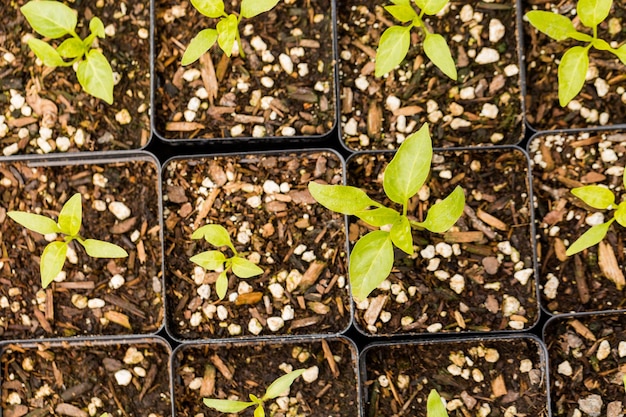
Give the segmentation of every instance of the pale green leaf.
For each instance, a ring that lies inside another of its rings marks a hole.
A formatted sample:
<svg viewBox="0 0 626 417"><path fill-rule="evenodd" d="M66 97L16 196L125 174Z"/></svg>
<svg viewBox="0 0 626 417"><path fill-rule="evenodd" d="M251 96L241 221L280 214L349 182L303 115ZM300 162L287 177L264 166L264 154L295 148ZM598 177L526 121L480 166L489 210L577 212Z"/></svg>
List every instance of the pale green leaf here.
<svg viewBox="0 0 626 417"><path fill-rule="evenodd" d="M356 187L340 185L328 185L315 182L309 182L308 189L313 198L323 206L332 211L343 214L352 215L364 210L372 206L379 206L379 204L370 199L364 191Z"/></svg>
<svg viewBox="0 0 626 417"><path fill-rule="evenodd" d="M208 224L201 227L194 231L192 235L192 239L199 239L203 238L209 243L217 247L227 246L236 253L236 251L232 243L230 236L227 231L223 226L215 224Z"/></svg>
<svg viewBox="0 0 626 417"><path fill-rule="evenodd" d="M192 39L184 53L182 58L181 65L185 66L191 64L197 60L214 45L217 40L218 35L216 29L209 28L201 31Z"/></svg>
<svg viewBox="0 0 626 417"><path fill-rule="evenodd" d="M579 252L589 247L593 246L597 244L607 235L608 229L611 224L615 219L612 219L607 222L597 225L593 226L589 229L573 243L570 245L566 251L566 255L570 256Z"/></svg>
<svg viewBox="0 0 626 417"><path fill-rule="evenodd" d="M593 41L593 37L592 36L581 32L575 31L569 33L569 37L573 39L588 43Z"/></svg>
<svg viewBox="0 0 626 417"><path fill-rule="evenodd" d="M391 0L391 4L392 3L396 5L408 5L410 4L410 0Z"/></svg>
<svg viewBox="0 0 626 417"><path fill-rule="evenodd" d="M417 14L414 8L408 3L403 4L393 5L385 7L385 10L391 14L394 18L403 23L411 21L417 17Z"/></svg>
<svg viewBox="0 0 626 417"><path fill-rule="evenodd" d="M454 61L449 48L443 36L436 34L428 34L424 40L423 45L424 51L427 56L433 63L438 68L446 75L453 80L457 80L457 73Z"/></svg>
<svg viewBox="0 0 626 417"><path fill-rule="evenodd" d="M415 0L415 2L418 6L425 14L430 15L434 15L440 12L450 0Z"/></svg>
<svg viewBox="0 0 626 417"><path fill-rule="evenodd" d="M59 214L58 219L58 224L62 232L69 236L75 236L79 233L82 221L82 197L80 193L76 193L71 198L66 201Z"/></svg>
<svg viewBox="0 0 626 417"><path fill-rule="evenodd" d="M224 4L222 0L191 0L192 5L202 14L208 17L213 18L218 18L224 16Z"/></svg>
<svg viewBox="0 0 626 417"><path fill-rule="evenodd" d="M621 226L626 227L626 202L623 202L618 205L617 211L616 209L615 214L615 219Z"/></svg>
<svg viewBox="0 0 626 417"><path fill-rule="evenodd" d="M254 417L265 417L265 412L262 404L261 404L257 406L254 412Z"/></svg>
<svg viewBox="0 0 626 417"><path fill-rule="evenodd" d="M42 283L42 287L45 288L54 280L61 271L65 262L68 243L60 241L55 241L48 244L45 248L40 259L40 272Z"/></svg>
<svg viewBox="0 0 626 417"><path fill-rule="evenodd" d="M255 403L249 402L228 400L214 399L204 398L203 401L206 406L214 409L220 412L225 413L238 413L244 410Z"/></svg>
<svg viewBox="0 0 626 417"><path fill-rule="evenodd" d="M626 65L626 44L623 44L623 45L616 49L609 50L611 52L616 55L623 64Z"/></svg>
<svg viewBox="0 0 626 417"><path fill-rule="evenodd" d="M605 187L594 185L590 185L588 186L578 187L571 190L571 193L593 208L600 209L607 209L615 203L615 197L612 191Z"/></svg>
<svg viewBox="0 0 626 417"><path fill-rule="evenodd" d="M439 394L436 390L432 389L429 394L427 401L427 417L449 417L445 406Z"/></svg>
<svg viewBox="0 0 626 417"><path fill-rule="evenodd" d="M64 58L74 58L81 57L86 51L82 41L78 39L74 38L68 38L59 45L56 50L59 55Z"/></svg>
<svg viewBox="0 0 626 417"><path fill-rule="evenodd" d="M558 41L566 39L576 30L570 19L557 13L536 10L529 12L525 15L528 19L531 25L544 34Z"/></svg>
<svg viewBox="0 0 626 417"><path fill-rule="evenodd" d="M109 104L113 104L113 89L114 85L113 72L109 63L103 54L99 50L91 49L83 61L79 63L77 71L77 78L84 91L93 96L101 99Z"/></svg>
<svg viewBox="0 0 626 417"><path fill-rule="evenodd" d="M383 185L386 194L393 201L399 204L406 205L409 198L416 194L425 182L429 174L432 157L432 144L428 125L426 122L419 130L408 137L401 145L394 157L388 165L384 172Z"/></svg>
<svg viewBox="0 0 626 417"><path fill-rule="evenodd" d="M263 274L263 269L247 259L236 256L232 258L232 270L235 275L241 278L248 278L259 275Z"/></svg>
<svg viewBox="0 0 626 417"><path fill-rule="evenodd" d="M106 34L105 33L105 28L103 23L101 19L97 17L93 17L90 22L89 25L90 31L100 38L105 38Z"/></svg>
<svg viewBox="0 0 626 417"><path fill-rule="evenodd" d="M353 296L357 302L363 301L377 287L388 277L393 266L394 257L393 248L389 232L377 230L369 233L358 240L353 248L350 256L349 267L350 286Z"/></svg>
<svg viewBox="0 0 626 417"><path fill-rule="evenodd" d="M66 66L66 63L56 49L55 49L47 43L39 39L35 38L30 38L27 43L30 48L35 54L43 63L45 65L49 67Z"/></svg>
<svg viewBox="0 0 626 417"><path fill-rule="evenodd" d="M299 369L290 372L280 377L273 381L267 389L265 393L262 398L262 401L273 399L279 396L290 388L293 382L300 376L304 373L305 369Z"/></svg>
<svg viewBox="0 0 626 417"><path fill-rule="evenodd" d="M465 198L464 193L461 187L457 186L445 199L438 202L429 208L425 221L420 225L433 233L443 233L450 229L456 222L462 214L465 206Z"/></svg>
<svg viewBox="0 0 626 417"><path fill-rule="evenodd" d="M57 1L31 1L19 8L35 31L45 37L55 39L74 32L77 22L77 17L76 12L69 7Z"/></svg>
<svg viewBox="0 0 626 417"><path fill-rule="evenodd" d="M233 47L235 42L238 30L238 22L237 18L233 13L227 17L222 19L218 22L216 27L218 33L218 37L217 41L220 47L229 58L231 56Z"/></svg>
<svg viewBox="0 0 626 417"><path fill-rule="evenodd" d="M602 39L596 38L598 39L592 39L592 43L595 48L599 50L611 51L613 49L608 42Z"/></svg>
<svg viewBox="0 0 626 417"><path fill-rule="evenodd" d="M584 84L588 67L589 66L588 49L584 47L576 46L566 51L562 58L558 68L558 93L560 105L564 107L581 91Z"/></svg>
<svg viewBox="0 0 626 417"><path fill-rule="evenodd" d="M355 212L354 215L372 226L379 227L390 224L394 224L399 219L400 215L397 211L386 207L377 208Z"/></svg>
<svg viewBox="0 0 626 417"><path fill-rule="evenodd" d="M390 236L392 241L394 245L409 255L413 255L413 239L411 231L411 227L408 218L405 216L400 216L398 220L393 225L390 231Z"/></svg>
<svg viewBox="0 0 626 417"><path fill-rule="evenodd" d="M405 27L401 26L391 26L384 31L380 39L375 58L375 76L380 77L388 73L401 63L404 59L408 51L410 44L410 26Z"/></svg>
<svg viewBox="0 0 626 417"><path fill-rule="evenodd" d="M578 0L577 7L577 14L581 22L586 26L592 29L606 19L610 11L613 1L614 0Z"/></svg>
<svg viewBox="0 0 626 417"><path fill-rule="evenodd" d="M246 18L250 18L256 16L260 14L268 11L275 7L279 0L242 0L241 5L241 15Z"/></svg>
<svg viewBox="0 0 626 417"><path fill-rule="evenodd" d="M208 270L213 271L217 270L222 268L226 259L225 255L218 251L214 250L212 251L205 251L191 257L190 261Z"/></svg>
<svg viewBox="0 0 626 417"><path fill-rule="evenodd" d="M109 258L111 259L128 257L128 253L121 247L115 244L109 242L93 239L86 239L81 242L85 249L88 255L95 258Z"/></svg>
<svg viewBox="0 0 626 417"><path fill-rule="evenodd" d="M228 289L228 282L227 273L226 271L222 271L218 276L218 277L215 283L216 294L217 294L220 300L224 299L225 296Z"/></svg>
<svg viewBox="0 0 626 417"><path fill-rule="evenodd" d="M16 222L22 226L28 229L43 235L62 232L61 230L55 221L47 217L41 215L18 211L10 211L6 214Z"/></svg>

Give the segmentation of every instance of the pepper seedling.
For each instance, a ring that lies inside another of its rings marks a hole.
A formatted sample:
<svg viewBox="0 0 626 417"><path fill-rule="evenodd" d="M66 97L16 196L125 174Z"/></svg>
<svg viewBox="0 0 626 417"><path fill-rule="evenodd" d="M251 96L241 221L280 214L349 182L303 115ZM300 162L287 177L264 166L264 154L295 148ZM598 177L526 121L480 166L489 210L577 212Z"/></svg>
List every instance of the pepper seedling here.
<svg viewBox="0 0 626 417"><path fill-rule="evenodd" d="M53 39L57 39L70 35L71 37L63 41L55 48L45 41L32 37L27 42L29 47L46 66L53 67L64 67L77 65L75 69L79 83L85 92L103 100L109 104L113 104L113 88L114 84L113 71L108 61L101 51L92 47L96 37L105 39L105 30L103 22L97 17L93 17L89 23L90 34L83 40L76 34L77 18L77 13L69 7L59 2L50 0L29 1L20 9L33 29L42 36Z"/></svg>
<svg viewBox="0 0 626 417"><path fill-rule="evenodd" d="M423 21L425 15L436 15L448 4L450 0L413 0L419 9L419 14L410 3L410 0L392 0L393 5L385 6L385 10L403 24L409 22L408 26L394 25L385 30L380 39L375 58L375 76L380 77L388 73L401 63L407 55L411 40L410 32L413 27L421 28L424 35L423 44L423 49L427 57L447 76L453 80L457 79L456 67L449 48L443 36L430 31Z"/></svg>
<svg viewBox="0 0 626 417"><path fill-rule="evenodd" d="M264 273L263 269L240 255L235 248L226 229L222 225L209 224L195 230L192 235L192 239L204 239L209 243L219 248L226 246L235 254L227 259L226 255L218 250L205 251L190 258L190 261L208 270L220 273L215 283L216 292L221 301L225 296L228 288L228 281L227 274L230 269L238 278L249 278Z"/></svg>
<svg viewBox="0 0 626 417"><path fill-rule="evenodd" d="M536 10L528 12L525 16L533 27L556 41L572 39L586 43L586 46L574 46L568 49L563 55L558 66L558 92L559 102L562 107L567 106L570 101L579 94L584 85L589 64L589 51L592 46L597 49L607 51L617 56L622 63L626 65L626 43L615 49L606 41L598 37L598 27L608 16L613 3L613 0L579 0L576 9L578 18L583 25L592 31L591 35L577 30L570 19L557 13Z"/></svg>
<svg viewBox="0 0 626 417"><path fill-rule="evenodd" d="M65 235L63 241L55 240L48 244L41 255L40 266L40 272L43 288L47 287L57 276L61 272L64 265L69 244L75 240L84 247L88 255L95 258L123 258L128 256L127 252L119 246L108 242L94 239L84 239L79 234L82 223L82 199L80 193L76 193L64 204L59 214L57 222L45 216L21 211L10 211L6 214L20 225L32 231L45 235L54 235L61 234Z"/></svg>
<svg viewBox="0 0 626 417"><path fill-rule="evenodd" d="M328 185L312 182L308 183L308 189L315 200L330 210L347 215L353 215L379 230L370 232L359 239L351 251L349 266L350 285L354 298L358 301L362 301L390 275L394 260L394 246L411 256L414 252L412 229L425 229L435 233L443 233L453 226L461 215L465 204L465 197L462 189L459 185L444 199L434 204L428 211L425 220L420 222L409 217L407 212L409 199L416 195L425 182L429 174L432 157L432 145L427 123L421 129L408 137L401 145L397 152L384 171L383 186L385 194L393 202L402 205L401 213L370 199L362 189L356 187L340 185Z"/></svg>
<svg viewBox="0 0 626 417"><path fill-rule="evenodd" d="M197 60L217 42L222 51L230 58L234 44L237 42L240 54L244 56L239 30L239 24L242 18L251 18L268 11L275 7L279 0L242 0L239 14L234 13L226 14L223 0L191 0L192 5L202 14L210 18L214 18L219 19L215 29L209 28L201 30L191 41L183 55L181 63L184 66L191 64Z"/></svg>
<svg viewBox="0 0 626 417"><path fill-rule="evenodd" d="M203 401L206 406L223 413L238 413L252 406L257 406L254 412L254 417L265 417L265 411L263 406L266 401L276 398L284 394L291 386L295 380L304 373L305 369L300 369L288 373L278 378L273 382L269 386L261 398L252 394L248 395L251 401L242 401L215 399L204 398Z"/></svg>
<svg viewBox="0 0 626 417"><path fill-rule="evenodd" d="M434 389L432 389L429 394L427 401L427 417L449 417L445 406L438 392Z"/></svg>

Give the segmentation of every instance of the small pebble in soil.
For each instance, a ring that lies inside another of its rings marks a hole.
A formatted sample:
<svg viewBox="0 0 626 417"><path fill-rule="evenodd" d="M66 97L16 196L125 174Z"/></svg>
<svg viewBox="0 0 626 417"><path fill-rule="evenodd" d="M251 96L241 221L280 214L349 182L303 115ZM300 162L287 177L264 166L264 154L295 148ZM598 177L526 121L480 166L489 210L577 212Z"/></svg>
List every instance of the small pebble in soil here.
<svg viewBox="0 0 626 417"><path fill-rule="evenodd" d="M248 330L251 334L255 335L259 335L263 329L263 327L259 321L255 318L251 318L248 324Z"/></svg>
<svg viewBox="0 0 626 417"><path fill-rule="evenodd" d="M319 376L319 370L318 366L313 366L309 368L308 368L303 372L302 377L303 380L308 383L311 383L317 380Z"/></svg>
<svg viewBox="0 0 626 417"><path fill-rule="evenodd" d="M578 399L578 404L581 411L591 417L597 417L601 415L602 408L603 404L602 397L597 394L592 394L584 398Z"/></svg>
<svg viewBox="0 0 626 417"><path fill-rule="evenodd" d="M130 384L132 379L132 373L129 371L125 369L121 369L114 374L116 380L119 386L126 386Z"/></svg>
<svg viewBox="0 0 626 417"><path fill-rule="evenodd" d="M130 217L132 211L124 203L115 201L110 203L108 207L110 212L119 220L124 220Z"/></svg>
<svg viewBox="0 0 626 417"><path fill-rule="evenodd" d="M267 320L267 325L270 330L270 331L275 332L281 329L284 325L284 321L281 317L277 317L273 316L275 317L269 317Z"/></svg>

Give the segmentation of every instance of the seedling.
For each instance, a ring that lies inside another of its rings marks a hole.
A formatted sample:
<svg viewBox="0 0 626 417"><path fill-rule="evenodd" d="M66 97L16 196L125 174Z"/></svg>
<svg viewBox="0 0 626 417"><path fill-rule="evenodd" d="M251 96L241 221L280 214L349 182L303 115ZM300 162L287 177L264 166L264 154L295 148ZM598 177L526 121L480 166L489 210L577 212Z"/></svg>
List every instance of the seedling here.
<svg viewBox="0 0 626 417"><path fill-rule="evenodd" d="M80 193L75 193L63 206L59 214L57 222L45 216L21 211L10 211L6 214L16 222L29 230L45 235L52 235L61 234L65 235L62 241L54 240L46 246L41 256L40 265L40 272L43 288L47 287L57 276L61 271L65 262L68 246L74 240L81 244L85 249L88 255L95 258L120 258L127 257L128 253L122 248L114 244L99 240L82 238L79 234L82 222L82 201Z"/></svg>
<svg viewBox="0 0 626 417"><path fill-rule="evenodd" d="M428 58L446 75L453 80L457 79L456 67L449 48L443 36L430 31L423 21L424 15L436 15L448 4L449 0L413 0L419 9L419 14L410 3L410 0L391 0L393 4L385 7L389 13L403 24L409 22L408 26L395 25L388 28L384 31L380 39L375 60L375 76L380 77L388 73L403 61L407 54L410 44L410 32L413 27L421 28L424 35L423 44L423 49Z"/></svg>
<svg viewBox="0 0 626 417"><path fill-rule="evenodd" d="M389 276L394 262L394 246L411 256L414 252L412 229L424 229L437 233L443 233L453 226L461 215L465 204L464 191L458 186L444 199L434 204L429 210L424 221L420 222L409 217L407 212L409 199L418 193L429 175L432 156L432 145L427 123L419 131L409 136L402 144L384 172L383 187L388 198L393 202L402 205L401 213L370 199L362 189L350 186L336 185L325 185L314 182L309 183L308 188L313 197L326 208L339 213L356 216L366 223L379 229L371 232L360 238L353 248L350 256L349 269L350 282L352 293L357 301L363 300Z"/></svg>
<svg viewBox="0 0 626 417"><path fill-rule="evenodd" d="M586 43L586 46L575 46L568 49L563 55L558 67L558 94L560 105L564 107L582 90L589 65L589 51L592 46L597 49L610 52L617 56L622 63L626 65L626 43L616 49L611 47L608 42L598 37L598 25L606 19L612 6L613 0L579 0L576 7L577 15L583 25L592 31L591 35L576 30L571 20L557 13L545 11L530 11L526 15L531 25L544 34L558 41L563 41L567 39L573 39Z"/></svg>
<svg viewBox="0 0 626 417"><path fill-rule="evenodd" d="M205 251L190 258L191 261L208 270L220 272L215 285L217 295L221 300L225 297L228 287L228 281L227 274L230 269L238 278L249 278L263 273L263 270L255 264L241 256L235 248L226 229L219 225L209 224L195 230L192 235L192 239L200 239L204 238L207 242L217 247L222 247L226 246L231 249L234 255L229 258L218 250Z"/></svg>
<svg viewBox="0 0 626 417"><path fill-rule="evenodd" d="M45 41L33 37L28 40L28 46L45 65L51 67L64 67L71 66L75 68L78 80L84 91L93 96L101 99L109 104L113 104L113 88L114 82L112 68L104 55L97 49L92 47L96 37L105 38L105 30L103 22L97 17L93 17L89 23L90 34L83 40L76 34L77 14L73 9L57 1L42 0L38 1L31 1L21 7L21 11L34 30L42 36L53 39L58 39L71 35L55 48Z"/></svg>
<svg viewBox="0 0 626 417"><path fill-rule="evenodd" d="M436 390L432 389L429 394L427 401L427 417L449 417L445 406L439 394Z"/></svg>
<svg viewBox="0 0 626 417"><path fill-rule="evenodd" d="M242 0L239 14L234 13L226 14L223 0L191 0L192 5L202 14L210 18L214 18L219 19L215 29L209 28L200 31L191 41L183 55L181 64L185 66L195 62L217 42L219 46L228 57L230 58L235 41L238 45L239 53L244 56L239 30L239 24L242 18L251 18L270 10L277 4L279 0Z"/></svg>
<svg viewBox="0 0 626 417"><path fill-rule="evenodd" d="M288 390L296 379L304 373L305 369L300 369L288 373L278 378L270 384L263 396L259 398L252 394L248 395L251 401L241 401L214 399L205 398L203 401L206 406L223 413L238 413L252 406L256 406L254 413L254 417L265 417L265 411L263 406L266 401L276 398Z"/></svg>

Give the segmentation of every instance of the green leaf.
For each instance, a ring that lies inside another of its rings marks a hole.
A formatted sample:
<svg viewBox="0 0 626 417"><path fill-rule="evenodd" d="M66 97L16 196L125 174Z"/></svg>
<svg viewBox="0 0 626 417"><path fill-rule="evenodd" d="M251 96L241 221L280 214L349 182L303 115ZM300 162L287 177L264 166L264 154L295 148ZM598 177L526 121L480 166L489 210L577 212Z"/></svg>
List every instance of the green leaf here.
<svg viewBox="0 0 626 417"><path fill-rule="evenodd" d="M577 14L584 25L592 29L605 20L609 13L613 2L613 0L579 0L577 4Z"/></svg>
<svg viewBox="0 0 626 417"><path fill-rule="evenodd" d="M204 398L203 401L206 406L214 409L220 412L225 413L238 413L244 410L255 403L249 402L228 400L214 399Z"/></svg>
<svg viewBox="0 0 626 417"><path fill-rule="evenodd" d="M202 14L208 17L213 18L218 18L224 16L224 4L222 0L191 0L192 5Z"/></svg>
<svg viewBox="0 0 626 417"><path fill-rule="evenodd" d="M215 286L216 292L220 300L224 299L225 296L228 289L228 284L227 273L226 271L222 271L218 276L217 281L216 279Z"/></svg>
<svg viewBox="0 0 626 417"><path fill-rule="evenodd" d="M259 275L263 274L263 269L247 259L236 256L232 258L232 270L235 275L241 278L248 278Z"/></svg>
<svg viewBox="0 0 626 417"><path fill-rule="evenodd" d="M618 206L617 210L615 212L615 219L621 226L626 227L626 202L621 202Z"/></svg>
<svg viewBox="0 0 626 417"><path fill-rule="evenodd" d="M609 43L602 39L596 38L598 39L592 39L592 43L595 48L599 50L610 51L613 49L610 45Z"/></svg>
<svg viewBox="0 0 626 417"><path fill-rule="evenodd" d="M68 243L60 241L56 241L48 244L43 251L40 261L40 272L42 283L42 287L45 288L54 280L61 271L65 262Z"/></svg>
<svg viewBox="0 0 626 417"><path fill-rule="evenodd" d="M82 221L82 197L80 193L76 193L71 198L66 201L59 214L58 221L58 225L62 232L69 236L75 236L79 233Z"/></svg>
<svg viewBox="0 0 626 417"><path fill-rule="evenodd" d="M236 15L232 14L227 17L222 19L218 22L216 27L218 33L218 37L217 41L220 47L229 58L232 53L233 46L235 42L238 31L238 21Z"/></svg>
<svg viewBox="0 0 626 417"><path fill-rule="evenodd" d="M300 376L304 373L305 369L299 369L288 373L274 380L267 389L261 400L263 401L276 398L289 389L294 381Z"/></svg>
<svg viewBox="0 0 626 417"><path fill-rule="evenodd" d="M411 227L408 218L405 216L400 216L396 223L394 223L390 231L390 236L392 241L394 245L409 255L413 255L413 239L411 231Z"/></svg>
<svg viewBox="0 0 626 417"><path fill-rule="evenodd" d="M403 23L411 21L418 16L414 8L407 2L407 3L395 5L387 6L386 5L385 10L391 14L394 18Z"/></svg>
<svg viewBox="0 0 626 417"><path fill-rule="evenodd" d="M261 404L257 406L254 412L254 417L265 417L265 412L262 404Z"/></svg>
<svg viewBox="0 0 626 417"><path fill-rule="evenodd" d="M56 50L59 55L64 58L74 58L81 57L86 51L82 41L78 39L74 38L68 38L59 45Z"/></svg>
<svg viewBox="0 0 626 417"><path fill-rule="evenodd" d="M415 0L415 2L418 6L425 14L429 15L433 15L439 13L445 6L450 0Z"/></svg>
<svg viewBox="0 0 626 417"><path fill-rule="evenodd" d="M612 191L605 187L594 185L590 185L588 186L578 187L571 190L571 193L580 199L585 203L590 206L597 209L607 209L615 203L615 197Z"/></svg>
<svg viewBox="0 0 626 417"><path fill-rule="evenodd" d="M90 22L89 25L90 31L100 38L105 38L106 34L105 33L105 28L103 23L102 20L97 17L93 17Z"/></svg>
<svg viewBox="0 0 626 417"><path fill-rule="evenodd" d="M410 4L410 0L391 0L392 3L396 5L408 5Z"/></svg>
<svg viewBox="0 0 626 417"><path fill-rule="evenodd" d="M69 7L57 1L31 1L20 8L20 9L33 29L42 36L54 39L73 33L77 24L77 17L76 12Z"/></svg>
<svg viewBox="0 0 626 417"><path fill-rule="evenodd" d="M241 5L241 15L246 18L250 18L256 16L260 14L268 11L275 7L279 0L242 0Z"/></svg>
<svg viewBox="0 0 626 417"><path fill-rule="evenodd" d="M445 406L439 394L436 390L432 389L429 394L427 401L427 417L449 417Z"/></svg>
<svg viewBox="0 0 626 417"><path fill-rule="evenodd" d="M369 198L365 192L359 188L350 186L338 185L330 185L317 183L312 181L308 185L308 189L313 198L323 206L332 211L348 215L352 215L364 210L372 206L379 206L379 204Z"/></svg>
<svg viewBox="0 0 626 417"><path fill-rule="evenodd" d="M576 31L569 33L569 37L573 39L588 43L593 41L593 37L590 35Z"/></svg>
<svg viewBox="0 0 626 417"><path fill-rule="evenodd" d="M182 58L181 65L185 66L191 64L197 60L214 45L217 40L218 35L216 29L209 28L201 31L192 39L184 53Z"/></svg>
<svg viewBox="0 0 626 417"><path fill-rule="evenodd" d="M449 48L443 36L436 34L428 34L424 40L423 45L424 51L427 56L433 63L436 66L446 75L453 80L457 80L457 73L454 61Z"/></svg>
<svg viewBox="0 0 626 417"><path fill-rule="evenodd" d="M88 255L95 258L111 258L111 259L128 257L128 253L121 247L115 244L99 240L93 239L86 239L81 242L85 249Z"/></svg>
<svg viewBox="0 0 626 417"><path fill-rule="evenodd" d="M576 29L570 19L557 13L545 11L539 11L535 10L529 12L525 15L528 19L531 25L544 34L558 41L566 39L570 36L571 33L576 32Z"/></svg>
<svg viewBox="0 0 626 417"><path fill-rule="evenodd" d="M18 211L10 211L6 214L16 222L22 226L28 229L43 235L54 233L61 233L61 230L55 221L47 217L41 215Z"/></svg>
<svg viewBox="0 0 626 417"><path fill-rule="evenodd" d="M608 229L611 224L615 219L612 219L607 222L597 225L593 226L589 229L573 243L570 245L566 251L566 255L570 256L579 252L600 242L604 238L608 231Z"/></svg>
<svg viewBox="0 0 626 417"><path fill-rule="evenodd" d="M427 122L419 130L408 137L401 145L394 157L388 165L384 172L383 185L386 194L393 201L399 204L406 205L409 198L416 194L425 182L429 174L432 157L432 145Z"/></svg>
<svg viewBox="0 0 626 417"><path fill-rule="evenodd" d="M459 185L444 199L434 204L428 211L425 221L420 225L433 233L441 233L445 232L453 226L462 214L465 206L465 198L463 190Z"/></svg>
<svg viewBox="0 0 626 417"><path fill-rule="evenodd" d="M588 67L589 66L588 49L584 47L576 46L566 51L562 58L558 68L558 93L560 105L564 107L581 91L584 84Z"/></svg>
<svg viewBox="0 0 626 417"><path fill-rule="evenodd" d="M206 251L198 254L190 258L190 261L206 269L211 271L215 271L222 268L226 259L225 255L219 251L214 250L212 251Z"/></svg>
<svg viewBox="0 0 626 417"><path fill-rule="evenodd" d="M35 54L43 63L45 65L49 67L66 66L66 63L56 49L55 49L47 43L36 38L30 38L27 43L30 48Z"/></svg>
<svg viewBox="0 0 626 417"><path fill-rule="evenodd" d="M407 54L410 44L410 26L405 27L401 26L391 26L384 31L380 39L375 58L375 76L380 77L388 73L401 63Z"/></svg>
<svg viewBox="0 0 626 417"><path fill-rule="evenodd" d="M389 275L393 266L394 257L392 244L389 232L378 230L369 233L358 240L351 252L349 266L349 273L351 290L354 298L359 302L367 298L369 294L385 280Z"/></svg>
<svg viewBox="0 0 626 417"><path fill-rule="evenodd" d="M77 71L78 80L84 91L93 96L101 99L109 104L113 104L113 92L114 82L112 69L108 61L100 51L93 49L85 56L85 60L79 63Z"/></svg>
<svg viewBox="0 0 626 417"><path fill-rule="evenodd" d="M201 227L194 231L192 235L192 239L199 239L204 238L206 241L214 246L219 247L227 246L236 253L236 251L233 245L227 230L223 226L215 224L208 224Z"/></svg>
<svg viewBox="0 0 626 417"><path fill-rule="evenodd" d="M613 49L609 51L616 55L623 64L626 65L626 44L624 44L617 49Z"/></svg>
<svg viewBox="0 0 626 417"><path fill-rule="evenodd" d="M385 225L392 224L399 220L400 214L396 211L392 209L385 207L381 207L373 209L360 211L354 213L354 215L369 224L376 227L380 227Z"/></svg>

